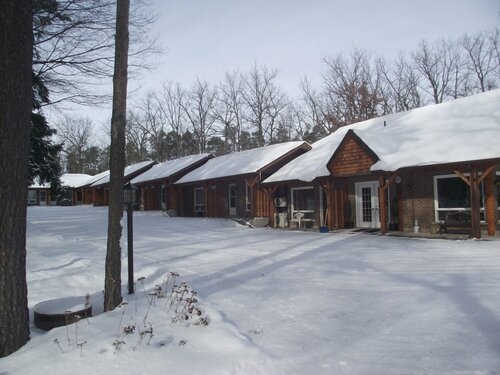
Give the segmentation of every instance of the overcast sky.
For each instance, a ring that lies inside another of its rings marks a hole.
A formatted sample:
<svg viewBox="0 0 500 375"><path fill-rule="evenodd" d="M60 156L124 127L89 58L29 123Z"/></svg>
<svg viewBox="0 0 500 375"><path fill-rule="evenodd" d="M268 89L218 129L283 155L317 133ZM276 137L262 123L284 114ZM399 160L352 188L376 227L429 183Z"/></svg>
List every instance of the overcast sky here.
<svg viewBox="0 0 500 375"><path fill-rule="evenodd" d="M234 70L247 71L254 62L279 71L279 84L292 96L298 93L297 84L305 74L319 86L319 77L324 68L322 60L325 56L342 53L347 55L354 45L375 55L392 59L400 50L412 51L422 39L433 41L443 38L456 39L465 33L472 33L500 26L500 0L227 0L154 0L154 6L160 15L155 29L166 52L154 71L140 79L142 93L149 88L157 88L162 80L172 80L180 82L187 89L197 77L215 83L220 80L225 72ZM130 106L142 96L140 90L131 97ZM105 122L104 116L111 117L110 109L97 114ZM96 114L85 110L80 114L88 114L95 120ZM135 87L138 82L131 82L131 87Z"/></svg>

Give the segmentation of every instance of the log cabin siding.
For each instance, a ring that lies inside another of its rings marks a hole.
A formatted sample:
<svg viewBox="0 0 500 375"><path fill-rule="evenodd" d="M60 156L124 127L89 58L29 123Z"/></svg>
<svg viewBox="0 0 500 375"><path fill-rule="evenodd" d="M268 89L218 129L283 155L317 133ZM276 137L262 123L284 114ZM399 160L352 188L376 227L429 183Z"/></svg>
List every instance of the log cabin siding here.
<svg viewBox="0 0 500 375"><path fill-rule="evenodd" d="M354 139L351 138L346 140L346 141L336 153L328 165L329 170L333 176L350 175L370 172L370 168L377 160L368 152Z"/></svg>

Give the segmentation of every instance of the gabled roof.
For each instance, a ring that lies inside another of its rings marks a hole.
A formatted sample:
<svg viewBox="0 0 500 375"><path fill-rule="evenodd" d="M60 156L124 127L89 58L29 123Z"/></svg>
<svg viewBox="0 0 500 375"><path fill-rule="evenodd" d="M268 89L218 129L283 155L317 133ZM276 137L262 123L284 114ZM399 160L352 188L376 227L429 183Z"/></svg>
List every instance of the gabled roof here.
<svg viewBox="0 0 500 375"><path fill-rule="evenodd" d="M147 171L131 180L131 184L138 184L163 179L171 178L181 174L190 168L209 159L215 157L211 154L206 153L204 154L192 155L172 160L157 164Z"/></svg>
<svg viewBox="0 0 500 375"><path fill-rule="evenodd" d="M401 168L493 159L500 158L500 89L484 93L443 103L385 116L343 127L312 145L314 149L290 162L264 181L265 183L294 180L311 181L316 178L330 175L326 165L349 131L354 132L380 159L372 165L371 170L395 171Z"/></svg>
<svg viewBox="0 0 500 375"><path fill-rule="evenodd" d="M142 169L143 170L149 169L152 165L156 164L156 162L154 161L144 161L126 167L124 170L124 175L125 179L126 179L136 173L140 173ZM91 184L92 187L101 186L109 183L110 181L110 175L108 171L108 174Z"/></svg>
<svg viewBox="0 0 500 375"><path fill-rule="evenodd" d="M220 156L210 160L202 166L187 174L176 182L179 184L194 182L247 174L258 173L270 166L281 159L296 151L303 150L309 150L311 146L305 142L301 141L294 141L292 142L286 142Z"/></svg>
<svg viewBox="0 0 500 375"><path fill-rule="evenodd" d="M356 135L352 129L349 129L345 135L343 139L327 163L327 167L332 174L336 166L343 164L343 161L339 160L346 156L345 150L349 143L353 141L357 148L360 149L364 156L366 155L372 164L380 159L373 151L361 138ZM359 165L359 154L354 155L349 155L349 164L355 163Z"/></svg>
<svg viewBox="0 0 500 375"><path fill-rule="evenodd" d="M74 188L85 182L89 180L92 176L85 174L81 174L67 173L62 175L60 179L61 181L61 186L64 187ZM29 187L34 189L41 188L51 188L49 183L44 184L40 184L36 181Z"/></svg>
<svg viewBox="0 0 500 375"><path fill-rule="evenodd" d="M70 187L74 188L74 187L78 186L88 180L91 176L87 174L74 174L66 173L68 174L63 174L61 177L61 185L63 186Z"/></svg>
<svg viewBox="0 0 500 375"><path fill-rule="evenodd" d="M86 181L82 181L79 185L75 186L77 188L83 188L81 187L89 186L103 178L107 176L109 176L110 171L108 170L107 170L93 176L89 176L89 177Z"/></svg>

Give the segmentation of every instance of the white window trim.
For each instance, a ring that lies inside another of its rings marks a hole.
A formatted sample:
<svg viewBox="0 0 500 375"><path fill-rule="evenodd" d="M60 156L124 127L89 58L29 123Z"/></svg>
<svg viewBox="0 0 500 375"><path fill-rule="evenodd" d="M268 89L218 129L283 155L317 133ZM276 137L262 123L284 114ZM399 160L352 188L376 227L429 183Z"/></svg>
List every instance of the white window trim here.
<svg viewBox="0 0 500 375"><path fill-rule="evenodd" d="M300 212L304 214L307 213L313 213L313 217L314 215L314 209L312 210L295 210L294 203L294 192L300 190L314 190L314 186L309 186L305 187L300 187L292 188L290 189L291 199L291 217L293 221L295 217L295 214Z"/></svg>
<svg viewBox="0 0 500 375"><path fill-rule="evenodd" d="M247 212L251 210L251 190L250 186L246 183L245 184L245 211Z"/></svg>
<svg viewBox="0 0 500 375"><path fill-rule="evenodd" d="M195 188L193 189L194 197L194 201L193 199L194 205L194 212L196 213L200 213L200 212L204 213L205 211L206 206L206 202L202 204L197 203L197 191L201 190L203 193L204 195L205 193L204 188Z"/></svg>
<svg viewBox="0 0 500 375"><path fill-rule="evenodd" d="M438 197L438 192L437 183L438 179L451 178L456 178L460 179L459 175L453 174L449 174L445 175L437 175L433 176L434 201L434 208L435 222L439 221L439 211L469 211L472 209L463 207L445 208L439 208L438 205L439 204ZM483 199L482 206L479 211L484 213L484 190L483 192L484 186L481 182L481 191ZM464 173L463 175L468 177L471 173ZM481 222L485 222L482 219ZM481 175L481 173L478 174Z"/></svg>

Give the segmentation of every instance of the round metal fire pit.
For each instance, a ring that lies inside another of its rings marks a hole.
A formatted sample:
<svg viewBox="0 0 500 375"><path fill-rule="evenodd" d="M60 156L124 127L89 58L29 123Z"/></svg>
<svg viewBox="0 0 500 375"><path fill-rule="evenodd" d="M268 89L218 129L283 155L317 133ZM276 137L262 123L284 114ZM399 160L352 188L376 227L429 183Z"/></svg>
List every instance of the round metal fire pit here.
<svg viewBox="0 0 500 375"><path fill-rule="evenodd" d="M33 310L34 314L34 323L37 328L47 331L51 330L53 328L67 325L73 323L77 320L86 318L92 316L92 305L86 299L86 297L66 297L57 299L49 300L40 303L34 306Z"/></svg>

